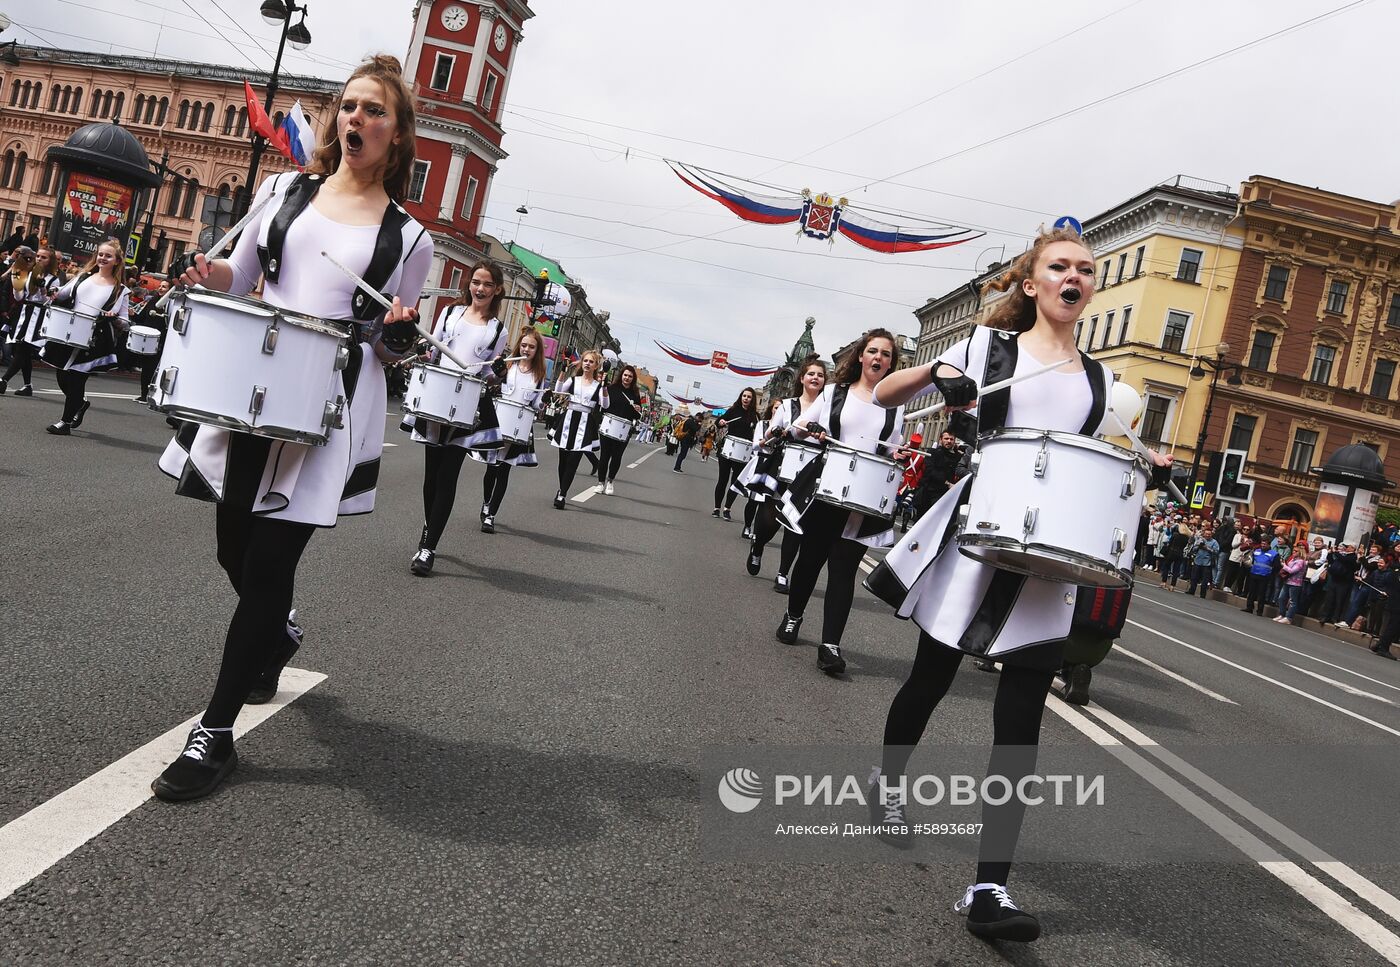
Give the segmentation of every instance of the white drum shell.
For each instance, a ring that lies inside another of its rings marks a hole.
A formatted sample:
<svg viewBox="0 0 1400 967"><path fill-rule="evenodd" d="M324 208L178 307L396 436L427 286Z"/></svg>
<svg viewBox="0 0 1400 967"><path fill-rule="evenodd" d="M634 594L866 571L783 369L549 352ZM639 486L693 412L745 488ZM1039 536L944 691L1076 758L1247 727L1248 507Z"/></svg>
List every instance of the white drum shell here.
<svg viewBox="0 0 1400 967"><path fill-rule="evenodd" d="M1079 434L1008 428L983 437L974 458L974 477L956 540L962 552L995 567L1043 579L1089 586L1120 587L1131 586L1136 534L1148 477L1146 463L1131 451Z"/></svg>
<svg viewBox="0 0 1400 967"><path fill-rule="evenodd" d="M51 305L46 309L39 335L49 342L58 343L83 348L91 348L93 341L94 331L99 319L95 316L81 313L73 309Z"/></svg>
<svg viewBox="0 0 1400 967"><path fill-rule="evenodd" d="M746 463L750 458L754 445L752 440L730 435L725 438L720 449L720 456L726 459L742 463Z"/></svg>
<svg viewBox="0 0 1400 967"><path fill-rule="evenodd" d="M160 332L154 328L142 326L133 326L128 333L126 344L128 352L139 355L155 355L159 350Z"/></svg>
<svg viewBox="0 0 1400 967"><path fill-rule="evenodd" d="M619 441L627 441L634 427L634 422L612 414L604 414L601 419L599 431L602 436Z"/></svg>
<svg viewBox="0 0 1400 967"><path fill-rule="evenodd" d="M336 373L347 364L350 328L345 325L282 311L254 299L193 289L171 297L170 325L154 382L152 407L179 419L296 443L324 445L332 429L342 425L344 402Z"/></svg>
<svg viewBox="0 0 1400 967"><path fill-rule="evenodd" d="M533 427L537 412L526 404L513 400L498 397L493 403L499 426L499 432L502 439L520 443L529 443L533 436Z"/></svg>
<svg viewBox="0 0 1400 967"><path fill-rule="evenodd" d="M405 395L403 407L406 412L442 423L465 429L472 429L478 421L477 414L481 396L485 386L484 381L459 370L430 364L418 364L411 370L408 390Z"/></svg>
<svg viewBox="0 0 1400 967"><path fill-rule="evenodd" d="M777 479L784 482L791 483L802 468L813 460L820 456L822 449L818 446L787 440L783 446L783 452Z"/></svg>
<svg viewBox="0 0 1400 967"><path fill-rule="evenodd" d="M826 452L814 498L821 501L877 517L892 518L902 474L902 468L892 460L872 454L832 448Z"/></svg>

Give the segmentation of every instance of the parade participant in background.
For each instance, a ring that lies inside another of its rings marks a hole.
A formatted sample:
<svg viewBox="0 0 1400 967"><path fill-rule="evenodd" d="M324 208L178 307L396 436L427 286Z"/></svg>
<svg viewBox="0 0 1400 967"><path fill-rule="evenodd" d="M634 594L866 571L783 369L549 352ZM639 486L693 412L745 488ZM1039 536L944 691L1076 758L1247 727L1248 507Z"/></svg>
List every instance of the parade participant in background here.
<svg viewBox="0 0 1400 967"><path fill-rule="evenodd" d="M801 395L785 400L773 416L769 428L769 435L786 436L788 429L801 413L812 406L820 398L829 374L825 363L814 355L803 362L799 379ZM753 539L751 543L747 563L748 574L757 576L761 568L762 552L781 527L775 501L769 500L755 519ZM774 581L774 590L783 594L788 593L790 571L800 547L801 537L796 531L788 528L781 528L783 532L778 573ZM780 484L775 493L780 492L786 485Z"/></svg>
<svg viewBox="0 0 1400 967"><path fill-rule="evenodd" d="M701 446L702 452L702 462L707 462L714 448L719 429L712 423L707 423L701 432L702 440Z"/></svg>
<svg viewBox="0 0 1400 967"><path fill-rule="evenodd" d="M599 376L603 358L598 350L585 351L576 366L577 372L558 381L554 392L567 403L550 434L550 441L559 451L559 489L554 499L555 509L564 509L567 496L583 454L599 450L598 427L600 409L608 407L610 398L606 383Z"/></svg>
<svg viewBox="0 0 1400 967"><path fill-rule="evenodd" d="M626 364L620 368L609 389L607 406L603 412L634 423L634 433L641 424L637 421L641 411L641 396L637 381L637 372L634 366ZM614 495L614 484L628 441L600 435L599 476L602 492L607 495Z"/></svg>
<svg viewBox="0 0 1400 967"><path fill-rule="evenodd" d="M726 430L728 436L753 441L758 420L757 393L753 388L744 388L729 409L717 420L718 427ZM719 473L715 491L715 504L712 517L732 520L730 509L739 493L730 489L744 465L743 461L733 460L722 456L718 457Z"/></svg>
<svg viewBox="0 0 1400 967"><path fill-rule="evenodd" d="M818 668L830 674L840 674L847 665L839 650L853 600L858 567L868 547L889 547L894 541L892 519L872 516L813 500L801 515L802 537L789 591L788 606L775 635L786 644L795 644L807 605L823 568L827 572L821 640L816 653ZM789 433L799 439L813 438L824 443L830 436L850 449L900 460L908 453L900 448L903 406L887 409L874 399L877 385L898 367L894 336L884 328L867 331L838 365L831 384L793 423ZM810 465L793 485L794 505L809 499L810 493L802 493L804 478L815 488L816 468Z"/></svg>
<svg viewBox="0 0 1400 967"><path fill-rule="evenodd" d="M170 289L170 283L163 279L158 285L156 293L149 297L145 301L132 317L132 325L149 327L158 331L160 335L156 353L141 356L139 361L140 383L140 393L135 402L144 403L149 402L149 393L165 342L168 325L167 314L158 304Z"/></svg>
<svg viewBox="0 0 1400 967"><path fill-rule="evenodd" d="M425 444L423 493L424 519L419 545L408 567L416 576L428 576L434 567L436 548L453 510L461 467L470 449L482 446L494 447L499 439L494 409L486 392L479 399L475 423L470 430L420 417L414 419L413 441ZM507 370L502 361L507 340L504 324L498 317L503 295L503 273L498 264L484 259L471 268L466 301L450 303L440 312L433 333L460 359L469 365L468 374L494 383ZM434 364L456 370L453 361L434 347L429 360Z"/></svg>
<svg viewBox="0 0 1400 967"><path fill-rule="evenodd" d="M347 369L335 376L336 391L347 397L343 428L332 429L324 446L309 446L185 423L161 460L161 469L180 479L179 493L216 502L217 557L238 595L213 696L180 755L152 785L157 798L173 801L210 795L237 764L231 728L245 700L270 700L283 667L299 646L301 632L289 615L297 566L316 527L333 527L340 515L372 512L383 441L386 394L382 363L406 354L415 340L416 304L433 260L433 239L397 203L407 195L414 162L414 101L395 58L379 54L354 70L343 90L334 124L328 124L306 173L289 172L264 179L254 204L272 199L245 229L228 259L207 260L202 253L186 259L181 281L235 294L249 293L264 277L263 299L270 305L321 318L351 322L356 336ZM324 250L346 266L365 267L369 286L395 295L388 313L318 253Z"/></svg>
<svg viewBox="0 0 1400 967"><path fill-rule="evenodd" d="M911 753L955 677L964 654L994 658L1002 663L993 710L995 746L987 772L1016 783L1033 771L1044 706L1055 671L1061 667L1077 599L1074 585L1001 571L961 553L951 538L957 510L967 492L967 477L925 514L868 578L866 586L919 626L921 632L911 673L891 703L885 727L883 777L870 799L872 818L890 841L907 844L906 804L897 789ZM1058 229L1041 234L1011 268L983 291L1008 291L972 335L948 350L931 365L897 373L879 386L875 402L888 406L902 404L933 384L952 410L976 407L978 435L1012 426L1095 435L1106 413L1114 375L1075 346L1075 325L1095 291L1095 258L1076 231ZM1016 906L1006 889L1012 855L1021 825L1025 804L1015 797L1002 806L983 805L981 851L974 881L954 908L968 913L967 929L982 937L1026 941L1039 937L1039 921ZM978 399L979 387L1066 357L1072 361L1057 369ZM1103 497L1077 493L1088 508ZM1168 467L1170 459L1153 453L1153 463ZM1042 507L1042 513L1070 512L1071 508Z"/></svg>
<svg viewBox="0 0 1400 967"><path fill-rule="evenodd" d="M488 465L483 477L483 503L481 511L481 529L483 533L495 534L494 522L506 492L512 467L535 467L538 463L533 440L523 443L498 438L498 445L492 450L474 449L468 452L473 459L484 460ZM511 365L500 387L500 398L537 407L541 390L546 384L545 356L542 337L533 326L525 326L510 356L519 358Z"/></svg>
<svg viewBox="0 0 1400 967"><path fill-rule="evenodd" d="M99 244L94 255L82 272L68 283L53 297L52 304L98 317L91 347L86 349L50 342L44 346L43 359L57 369L56 378L65 398L62 418L45 429L53 435L69 435L71 430L80 426L91 404L85 397L86 384L90 373L111 369L117 364L118 324L124 325L128 317L128 294L119 277L123 248L116 238L108 238Z"/></svg>
<svg viewBox="0 0 1400 967"><path fill-rule="evenodd" d="M17 373L23 377L23 383L16 396L32 396L32 362L34 357L45 345L40 333L44 316L53 294L65 284L66 279L50 248L42 247L35 254L34 266L22 293L18 293L9 338L12 354L12 361L0 381L0 396L5 393L9 382Z"/></svg>
<svg viewBox="0 0 1400 967"><path fill-rule="evenodd" d="M687 414L684 420L679 421L672 419L672 425L678 450L672 472L683 473L682 465L691 448L697 440L700 429L700 421L695 414Z"/></svg>
<svg viewBox="0 0 1400 967"><path fill-rule="evenodd" d="M781 450L772 433L773 423L784 406L781 399L771 399L764 418L757 422L752 439L756 442L751 455L736 478L733 487L742 491L746 496L743 530L740 537L751 542L755 536L755 523L758 512L767 501L767 495L776 489L778 465L781 458Z"/></svg>

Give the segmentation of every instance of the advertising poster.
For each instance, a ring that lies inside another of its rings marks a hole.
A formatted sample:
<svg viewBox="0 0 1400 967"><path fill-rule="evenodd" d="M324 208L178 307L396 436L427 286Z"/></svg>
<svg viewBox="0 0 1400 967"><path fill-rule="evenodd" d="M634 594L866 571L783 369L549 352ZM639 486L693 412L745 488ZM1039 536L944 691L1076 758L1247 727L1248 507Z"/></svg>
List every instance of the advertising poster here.
<svg viewBox="0 0 1400 967"><path fill-rule="evenodd" d="M1320 536L1330 542L1342 541L1343 525L1347 510L1346 505L1349 487L1342 484L1323 482L1320 487L1320 491L1315 504L1311 535Z"/></svg>
<svg viewBox="0 0 1400 967"><path fill-rule="evenodd" d="M81 261L92 255L105 238L113 235L124 242L130 234L135 191L130 187L100 176L79 172L67 172L50 232L51 242L56 249Z"/></svg>
<svg viewBox="0 0 1400 967"><path fill-rule="evenodd" d="M1378 491L1356 490L1344 530L1343 542L1356 545L1360 543L1375 525L1380 496Z"/></svg>

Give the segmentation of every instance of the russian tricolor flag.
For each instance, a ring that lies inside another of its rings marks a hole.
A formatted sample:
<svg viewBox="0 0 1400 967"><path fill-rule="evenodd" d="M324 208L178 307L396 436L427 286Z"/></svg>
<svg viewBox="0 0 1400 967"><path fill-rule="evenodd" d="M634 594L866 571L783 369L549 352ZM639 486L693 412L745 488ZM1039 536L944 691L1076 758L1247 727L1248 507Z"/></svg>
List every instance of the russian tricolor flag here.
<svg viewBox="0 0 1400 967"><path fill-rule="evenodd" d="M286 133L286 140L293 160L300 166L304 167L313 156L316 149L316 140L315 133L298 99L282 122L281 130Z"/></svg>

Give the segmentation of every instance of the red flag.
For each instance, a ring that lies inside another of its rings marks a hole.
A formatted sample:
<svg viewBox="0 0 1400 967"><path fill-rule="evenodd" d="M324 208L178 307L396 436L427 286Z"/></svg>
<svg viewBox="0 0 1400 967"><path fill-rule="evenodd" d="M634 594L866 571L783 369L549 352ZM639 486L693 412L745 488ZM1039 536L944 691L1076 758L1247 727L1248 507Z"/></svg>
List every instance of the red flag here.
<svg viewBox="0 0 1400 967"><path fill-rule="evenodd" d="M245 78L245 96L250 127L254 133L264 138L283 155L295 162L285 132L279 128L275 129L263 106L258 102L249 82Z"/></svg>

